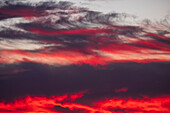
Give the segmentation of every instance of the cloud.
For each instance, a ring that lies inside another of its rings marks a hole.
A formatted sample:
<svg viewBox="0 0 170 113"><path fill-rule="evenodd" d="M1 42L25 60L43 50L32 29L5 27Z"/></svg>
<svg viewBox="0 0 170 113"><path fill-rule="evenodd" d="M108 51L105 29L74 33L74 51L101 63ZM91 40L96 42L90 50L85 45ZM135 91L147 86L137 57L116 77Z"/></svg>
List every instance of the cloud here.
<svg viewBox="0 0 170 113"><path fill-rule="evenodd" d="M170 39L169 34L169 28L167 18L162 22L156 24L143 22L139 23L134 20L134 17L127 14L112 13L108 14L104 14L100 12L92 11L86 8L76 7L70 2L50 2L42 2L39 4L20 3L16 2L16 3L11 2L1 7L1 19L0 24L2 37L0 41L0 49L1 47L0 56L0 63L9 64L26 62L30 62L43 64L63 66L68 65L77 64L75 65L87 64L95 66L98 65L106 65L117 62L136 62L140 63L155 62L170 62L170 48L169 44ZM17 6L17 10L11 10Z"/></svg>
<svg viewBox="0 0 170 113"><path fill-rule="evenodd" d="M132 99L134 98L126 99L119 99L115 98L111 99L101 102L98 103L99 106L104 109L110 109L110 110L114 109L118 109L123 112L127 112L131 113L138 112L153 112L157 113L162 112L168 112L169 110L168 105L169 101L169 97L153 97L155 98L145 99ZM163 100L166 99L168 100Z"/></svg>
<svg viewBox="0 0 170 113"><path fill-rule="evenodd" d="M3 2L0 6L0 65L5 67L0 72L2 76L1 78L3 86L7 86L0 88L3 90L2 97L9 99L18 96L30 94L38 94L43 93L54 96L27 96L24 98L21 97L11 102L0 102L0 112L4 112L27 113L32 112L73 113L120 113L126 112L130 113L139 112L150 112L152 113L169 112L170 96L159 96L159 94L168 93L167 87L168 79L165 80L164 77L168 77L167 65L152 63L149 62L170 62L170 34L168 16L164 21L153 23L155 22L147 21L139 22L135 20L135 17L127 14L114 13L104 14L100 12L88 10L87 8L77 7L71 2L64 2L33 0L29 1L13 0ZM85 96L86 91L75 93L60 95L55 96L55 94L59 94L65 91L70 91L87 88L95 93L90 95L88 100ZM140 92L158 96L157 97L143 98L122 97L123 94L142 94ZM89 65L96 66L100 65L104 69L108 66L114 66L116 67L114 71L110 67L111 70L95 70ZM116 95L120 97L116 97L109 98L100 96L107 95L109 94L107 93ZM135 63L128 63L126 62L149 63L151 64L140 65ZM63 68L52 69L50 65L59 67L67 66ZM153 77L148 75L152 74L153 69L157 69ZM155 90L152 87L163 85ZM9 92L16 90L13 94L9 93ZM11 79L17 75L17 79ZM141 86L144 80L146 84ZM132 87L133 91L127 90ZM124 78L129 78L130 74L130 78L128 81ZM157 81L157 77L162 79ZM24 87L20 85L24 82ZM133 87L135 83L138 87ZM129 87L120 88L123 86L121 85ZM46 64L44 67L40 64ZM89 64L87 65L80 66L83 64ZM154 90L151 94L150 90ZM152 85L150 80L153 80ZM128 84L129 80L132 83ZM109 65L114 63L116 65ZM75 67L71 65L77 65ZM162 66L165 68L160 68Z"/></svg>
<svg viewBox="0 0 170 113"><path fill-rule="evenodd" d="M24 23L29 23L29 21L24 19L25 18L17 17L15 18L8 18L4 20L0 20L0 29L1 27L0 31L2 32L8 30L14 30L16 32L20 31L21 32L27 32L23 29L19 28L14 25Z"/></svg>
<svg viewBox="0 0 170 113"><path fill-rule="evenodd" d="M128 91L128 88L120 88L122 89L117 89L116 88L115 93L124 92Z"/></svg>
<svg viewBox="0 0 170 113"><path fill-rule="evenodd" d="M53 44L46 44L39 41L34 40L22 39L10 39L0 38L0 49L3 50L32 50L43 49L47 47L54 46L56 45Z"/></svg>
<svg viewBox="0 0 170 113"><path fill-rule="evenodd" d="M48 97L42 96L37 97L35 96L28 96L24 98L16 99L15 101L6 103L4 102L0 102L0 112L7 112L5 113L11 112L20 113L39 112L45 112L62 113L66 113L70 112L79 113L79 109L81 112L90 113L97 113L95 112L104 113L115 113L126 112L130 113L139 112L155 112L153 113L167 112L170 110L169 108L170 98L169 96L161 97L156 97L144 99L135 98L137 99L129 98L116 98L116 97L102 101L93 102L93 104L91 104L91 106L75 102L76 97L75 99L71 98L76 94L71 95L65 94L66 95ZM80 100L81 98L83 96L80 96ZM74 100L70 100L70 98L72 99Z"/></svg>

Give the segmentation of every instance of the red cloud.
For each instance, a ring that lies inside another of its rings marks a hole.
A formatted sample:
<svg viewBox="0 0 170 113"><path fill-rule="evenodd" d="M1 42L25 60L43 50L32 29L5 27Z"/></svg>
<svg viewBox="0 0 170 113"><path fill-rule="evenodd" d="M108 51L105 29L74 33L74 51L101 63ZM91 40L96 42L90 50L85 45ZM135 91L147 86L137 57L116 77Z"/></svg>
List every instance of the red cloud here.
<svg viewBox="0 0 170 113"><path fill-rule="evenodd" d="M143 44L143 46L148 46L153 48L154 49L143 47L139 47L127 44L121 43L114 43L116 44L111 43L107 43L103 40L98 40L98 43L101 43L101 47L100 44L96 49L95 45L90 45L94 43L95 42L90 42L91 44L86 46L83 50L80 48L73 49L62 47L65 49L60 49L48 52L49 51L45 49L40 52L35 52L20 50L1 50L0 53L1 57L0 58L0 63L9 63L28 62L32 62L44 64L55 65L61 65L79 64L77 65L84 63L89 64L94 66L99 64L101 65L105 65L110 63L119 62L138 62L142 63L151 62L158 62L162 61L163 62L170 61L170 54L169 49L170 51L169 45L168 45L164 43L148 42L146 44L144 40L141 44L141 42L135 42L140 44L137 45ZM88 51L86 53L82 52L84 51ZM153 45L154 46L149 46L149 45Z"/></svg>
<svg viewBox="0 0 170 113"><path fill-rule="evenodd" d="M94 36L98 33L104 33L111 34L112 33L113 35L114 32L108 29L98 29L100 28L96 29L93 28L89 29L82 29L68 30L53 31L50 31L46 30L35 28L30 28L29 31L33 33L36 33L42 35L60 35L65 34L63 35L70 34L74 34L89 35Z"/></svg>
<svg viewBox="0 0 170 113"><path fill-rule="evenodd" d="M115 93L121 92L125 92L129 89L127 88L120 88L122 89L117 89L116 88Z"/></svg>
<svg viewBox="0 0 170 113"><path fill-rule="evenodd" d="M76 100L77 98L81 98L84 94L86 91L84 91L70 95L70 99L72 100Z"/></svg>
<svg viewBox="0 0 170 113"><path fill-rule="evenodd" d="M158 97L147 99L135 99L131 98L127 99L119 99L115 98L111 99L101 102L98 103L98 106L102 107L101 108L109 110L114 109L124 110L124 112L133 113L140 113L138 112L143 113L143 112L158 113L168 113L170 110L170 97L168 96L166 97Z"/></svg>
<svg viewBox="0 0 170 113"><path fill-rule="evenodd" d="M170 96L162 97L156 97L148 99L143 99L123 98L114 98L102 101L96 102L92 102L97 104L90 105L92 106L81 104L82 103L77 103L72 100L69 99L73 97L73 95L67 96L69 95L62 95L62 96L42 97L38 97L26 96L28 97L22 99L18 99L13 102L6 103L4 102L0 102L0 112L6 113L13 112L18 113L22 113L39 112L44 113L48 112L53 113L68 113L64 111L60 111L57 107L60 107L64 109L67 109L76 113L76 110L82 110L86 113L122 113L126 112L131 113L141 113L145 112L156 113L168 113L170 110Z"/></svg>

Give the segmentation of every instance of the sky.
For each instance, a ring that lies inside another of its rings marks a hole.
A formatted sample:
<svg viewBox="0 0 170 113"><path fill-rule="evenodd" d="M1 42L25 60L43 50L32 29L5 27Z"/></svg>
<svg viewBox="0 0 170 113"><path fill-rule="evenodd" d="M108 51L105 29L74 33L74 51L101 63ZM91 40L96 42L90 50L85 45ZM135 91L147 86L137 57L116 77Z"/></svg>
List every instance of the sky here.
<svg viewBox="0 0 170 113"><path fill-rule="evenodd" d="M112 12L112 11L120 13L126 13L137 16L138 18L143 19L147 19L158 20L163 18L170 13L170 9L169 7L170 1L168 0L133 0L83 0L85 1L79 0L72 0L70 1L74 2L79 5L85 7L87 7L92 10L100 11L106 13Z"/></svg>
<svg viewBox="0 0 170 113"><path fill-rule="evenodd" d="M74 3L75 6L85 7L91 9L89 10L99 11L105 13L116 12L121 13L125 13L137 16L140 19L145 19L158 20L162 19L166 16L170 14L170 10L169 6L170 2L169 0L133 0L58 0L61 1L69 1L73 3ZM47 0L29 0L29 2L35 3L43 1L49 1ZM52 0L55 1L57 0Z"/></svg>
<svg viewBox="0 0 170 113"><path fill-rule="evenodd" d="M170 64L170 17L169 13L168 0L149 0L145 1L133 0L76 0L49 0L4 0L0 2L0 113L53 113L143 113L147 112L152 113L170 113L170 92L169 88L170 82L169 70Z"/></svg>

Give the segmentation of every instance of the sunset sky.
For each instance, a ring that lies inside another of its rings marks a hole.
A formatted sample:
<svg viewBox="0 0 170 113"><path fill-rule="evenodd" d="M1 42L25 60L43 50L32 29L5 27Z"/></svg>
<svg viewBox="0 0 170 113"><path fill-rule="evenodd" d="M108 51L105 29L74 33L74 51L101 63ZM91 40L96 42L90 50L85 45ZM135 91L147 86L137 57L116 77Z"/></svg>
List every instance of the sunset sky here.
<svg viewBox="0 0 170 113"><path fill-rule="evenodd" d="M3 113L146 113L170 113L170 73L170 13L169 0L1 0L0 3L0 112Z"/></svg>

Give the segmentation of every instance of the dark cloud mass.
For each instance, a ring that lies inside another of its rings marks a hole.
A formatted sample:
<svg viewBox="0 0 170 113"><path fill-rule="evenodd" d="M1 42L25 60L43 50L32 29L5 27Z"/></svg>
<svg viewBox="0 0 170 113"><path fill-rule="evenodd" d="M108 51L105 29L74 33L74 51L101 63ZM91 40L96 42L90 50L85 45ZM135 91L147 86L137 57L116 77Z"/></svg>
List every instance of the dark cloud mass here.
<svg viewBox="0 0 170 113"><path fill-rule="evenodd" d="M126 14L115 13L103 14L103 13L76 6L70 2L57 2L53 1L36 3L26 2L20 0L0 1L0 90L0 112L5 113L13 112L18 113L28 113L32 112L41 113L125 113L141 113L145 112L154 113L168 113L170 110L170 91L168 87L170 82L169 76L170 58L170 25L168 21L169 15L165 19L159 22L153 22L149 20L144 20L141 22L136 21L134 16Z"/></svg>

